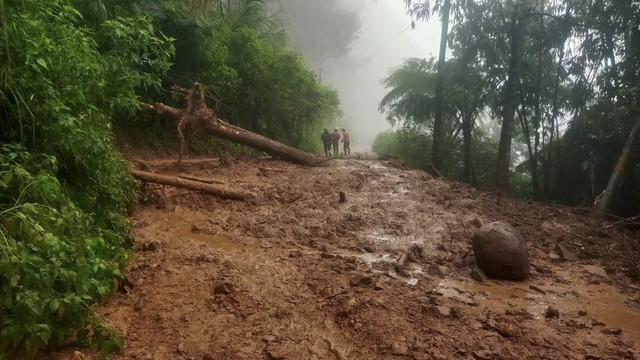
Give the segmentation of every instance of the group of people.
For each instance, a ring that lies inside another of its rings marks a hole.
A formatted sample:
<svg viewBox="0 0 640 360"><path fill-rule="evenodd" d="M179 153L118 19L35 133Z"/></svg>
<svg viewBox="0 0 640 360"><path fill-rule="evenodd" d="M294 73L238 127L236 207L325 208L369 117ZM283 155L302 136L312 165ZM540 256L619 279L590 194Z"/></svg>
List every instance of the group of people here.
<svg viewBox="0 0 640 360"><path fill-rule="evenodd" d="M339 154L339 144L341 140L343 144L343 151L344 155L350 154L350 133L344 128L342 128L342 137L337 126L331 134L326 127L321 137L324 145L325 156L329 157L331 153L331 149L333 146L333 155L336 156Z"/></svg>

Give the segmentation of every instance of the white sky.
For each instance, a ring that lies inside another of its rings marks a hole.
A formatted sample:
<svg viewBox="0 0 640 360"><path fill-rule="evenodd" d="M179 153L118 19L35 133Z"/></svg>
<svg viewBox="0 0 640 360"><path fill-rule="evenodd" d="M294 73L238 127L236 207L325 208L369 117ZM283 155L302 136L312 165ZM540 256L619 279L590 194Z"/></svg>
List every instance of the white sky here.
<svg viewBox="0 0 640 360"><path fill-rule="evenodd" d="M322 82L336 88L340 95L341 105L352 134L352 139L356 142L360 139L363 145L370 145L376 134L389 128L384 115L378 111L378 104L387 91L380 83L386 76L391 68L399 66L407 58L414 57L427 58L432 56L437 57L439 44L440 26L437 16L426 23L417 21L415 30L408 28L412 19L405 13L403 0L351 0L345 7L357 9L360 15L361 27L359 37L351 45L352 51L347 55L331 62L322 69Z"/></svg>

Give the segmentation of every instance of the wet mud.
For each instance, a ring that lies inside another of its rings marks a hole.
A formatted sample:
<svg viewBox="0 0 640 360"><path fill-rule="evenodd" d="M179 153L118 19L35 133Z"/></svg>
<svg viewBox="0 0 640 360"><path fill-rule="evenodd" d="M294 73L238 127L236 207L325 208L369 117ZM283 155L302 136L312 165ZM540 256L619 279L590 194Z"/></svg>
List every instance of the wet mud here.
<svg viewBox="0 0 640 360"><path fill-rule="evenodd" d="M629 279L618 242L625 235L615 228L604 229L602 218L584 211L504 199L498 204L495 194L477 191L463 184L433 178L427 173L407 169L398 162L362 160L333 160L324 167L307 168L267 159L236 160L200 159L187 161L180 171L168 160L146 159L156 173L183 174L218 180L223 186L256 194L256 198L245 202L223 200L193 192L148 184L143 187L139 207L133 217L136 254L127 271L133 287L112 296L95 310L125 335L125 349L116 359L586 359L638 359L640 355L640 288ZM470 276L475 264L470 240L479 225L498 220L508 221L520 231L527 242L532 266L530 279L523 282L490 280L479 282ZM554 250L558 242L575 251L575 260L561 261ZM67 349L54 355L61 359L92 355L86 349ZM344 192L347 202L339 203L339 192Z"/></svg>

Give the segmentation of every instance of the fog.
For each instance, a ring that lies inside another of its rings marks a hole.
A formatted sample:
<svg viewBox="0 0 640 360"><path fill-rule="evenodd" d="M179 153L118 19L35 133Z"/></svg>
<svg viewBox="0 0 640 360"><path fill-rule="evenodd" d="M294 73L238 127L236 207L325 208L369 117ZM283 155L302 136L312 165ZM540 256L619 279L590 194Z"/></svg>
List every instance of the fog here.
<svg viewBox="0 0 640 360"><path fill-rule="evenodd" d="M332 0L281 0L281 6L286 10L295 43L308 59L311 66L323 83L331 86L338 90L345 123L336 125L349 127L355 144L370 145L376 134L390 128L383 114L378 111L378 104L387 91L381 83L391 68L399 66L405 58L437 56L438 51L440 27L437 16L427 23L417 21L415 29L410 29L411 19L405 12L403 0ZM326 14L316 8L319 2L323 2L334 11L334 15ZM333 43L327 42L326 35L330 34ZM305 6L309 6L306 15L302 15Z"/></svg>

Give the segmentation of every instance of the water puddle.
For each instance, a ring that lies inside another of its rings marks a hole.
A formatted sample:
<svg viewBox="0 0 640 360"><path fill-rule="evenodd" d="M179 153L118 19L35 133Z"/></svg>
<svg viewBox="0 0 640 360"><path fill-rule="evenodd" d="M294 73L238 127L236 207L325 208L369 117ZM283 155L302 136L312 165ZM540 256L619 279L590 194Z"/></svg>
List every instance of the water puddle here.
<svg viewBox="0 0 640 360"><path fill-rule="evenodd" d="M587 312L582 318L591 319L606 324L601 327L593 327L598 331L605 328L620 328L633 339L640 343L640 310L630 308L624 304L627 298L610 285L564 285L552 283L540 286L535 289L530 288L528 283L504 283L492 282L482 283L453 279L444 279L433 288L433 292L448 298L456 299L466 304L473 304L488 307L498 311L510 309L514 306L524 308L538 320L544 319L544 311L550 306L559 310L563 320L569 321L580 318L579 312Z"/></svg>

